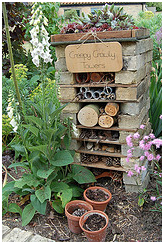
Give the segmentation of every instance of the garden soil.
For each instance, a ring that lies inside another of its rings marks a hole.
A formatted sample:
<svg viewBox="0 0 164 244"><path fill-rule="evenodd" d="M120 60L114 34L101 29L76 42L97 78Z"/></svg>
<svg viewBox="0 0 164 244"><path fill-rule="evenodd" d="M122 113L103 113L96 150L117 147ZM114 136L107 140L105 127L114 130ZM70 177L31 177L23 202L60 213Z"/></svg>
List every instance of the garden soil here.
<svg viewBox="0 0 164 244"><path fill-rule="evenodd" d="M99 178L95 184L95 185L107 188L112 194L112 198L107 207L106 212L109 218L109 225L107 231L106 242L162 242L162 214L158 212L151 211L154 207L155 202L148 200L142 208L138 207L138 194L134 193L126 193L124 187L119 184L121 183L113 183L111 178ZM47 208L46 215L36 214L30 223L26 226L22 227L21 224L21 218L19 214L7 213L4 215L2 220L3 224L12 228L18 227L23 230L31 231L44 237L49 238L55 241L60 242L88 242L84 234L84 233L79 234L75 234L71 233L68 227L67 220L65 215L58 214L52 209L50 204L47 204ZM7 168L11 163L12 159L12 155L6 153L2 158L3 165ZM18 168L17 172L10 168L9 174L10 174L17 179L20 178L23 173L21 168ZM20 202L19 195L13 194L9 197L9 202ZM155 182L153 178L151 178L148 188L149 189L155 188ZM85 189L88 185L81 186ZM8 181L12 180L8 175ZM29 203L27 201L25 204ZM22 204L22 209L24 206Z"/></svg>

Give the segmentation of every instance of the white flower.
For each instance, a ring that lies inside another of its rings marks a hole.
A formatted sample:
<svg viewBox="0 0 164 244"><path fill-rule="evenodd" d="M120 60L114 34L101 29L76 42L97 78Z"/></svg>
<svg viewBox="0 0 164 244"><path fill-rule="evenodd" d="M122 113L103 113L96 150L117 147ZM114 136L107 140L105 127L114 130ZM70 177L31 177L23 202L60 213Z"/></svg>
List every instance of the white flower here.
<svg viewBox="0 0 164 244"><path fill-rule="evenodd" d="M38 67L39 67L39 58L37 54L32 60L34 64Z"/></svg>
<svg viewBox="0 0 164 244"><path fill-rule="evenodd" d="M15 109L11 108L10 107L10 111L7 113L9 118L12 119L13 117L13 110Z"/></svg>
<svg viewBox="0 0 164 244"><path fill-rule="evenodd" d="M44 15L44 22L43 22L45 26L48 26L48 20Z"/></svg>
<svg viewBox="0 0 164 244"><path fill-rule="evenodd" d="M35 46L39 45L38 44L38 39L36 37L34 40L33 38L30 42Z"/></svg>
<svg viewBox="0 0 164 244"><path fill-rule="evenodd" d="M17 125L17 123L14 118L10 121L10 124L13 126L11 127L16 127Z"/></svg>

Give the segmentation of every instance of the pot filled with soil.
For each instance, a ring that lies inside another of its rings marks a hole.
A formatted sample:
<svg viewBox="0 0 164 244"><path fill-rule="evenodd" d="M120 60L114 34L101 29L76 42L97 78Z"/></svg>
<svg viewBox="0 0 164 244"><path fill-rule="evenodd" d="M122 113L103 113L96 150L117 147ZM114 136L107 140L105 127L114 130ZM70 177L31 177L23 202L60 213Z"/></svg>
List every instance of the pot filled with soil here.
<svg viewBox="0 0 164 244"><path fill-rule="evenodd" d="M68 224L70 231L76 234L78 234L82 232L82 230L79 225L79 221L81 216L88 211L94 210L93 209L93 207L88 203L84 201L78 200L73 200L75 201L70 201L70 202L66 204L65 209L65 214L67 217Z"/></svg>
<svg viewBox="0 0 164 244"><path fill-rule="evenodd" d="M86 201L87 202L92 205L94 210L106 211L107 204L108 204L112 197L110 191L105 188L96 186L92 187L90 187L85 190L83 194L84 194L84 198Z"/></svg>
<svg viewBox="0 0 164 244"><path fill-rule="evenodd" d="M109 221L108 217L104 212L97 210L87 211L80 219L79 224L81 228L84 232L89 242L104 242L106 237L106 232Z"/></svg>

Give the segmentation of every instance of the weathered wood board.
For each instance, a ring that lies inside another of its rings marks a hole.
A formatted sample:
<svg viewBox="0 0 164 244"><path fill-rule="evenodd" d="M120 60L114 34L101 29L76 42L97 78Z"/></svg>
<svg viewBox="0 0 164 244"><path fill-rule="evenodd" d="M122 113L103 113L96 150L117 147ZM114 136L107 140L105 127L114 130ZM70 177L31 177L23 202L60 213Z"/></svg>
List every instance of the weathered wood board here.
<svg viewBox="0 0 164 244"><path fill-rule="evenodd" d="M112 31L98 32L96 34L98 38L103 39L120 38L126 38L137 37L148 36L149 34L149 30L145 28L141 29L127 30L116 31ZM81 39L82 41L84 40L83 36L87 34L85 33L72 33L68 34L60 34L52 35L51 38L51 42L64 42L73 41L77 41ZM94 42L94 37L91 35L88 39L89 40L93 40Z"/></svg>
<svg viewBox="0 0 164 244"><path fill-rule="evenodd" d="M66 62L67 68L70 72L74 73L93 72L117 72L121 70L123 66L122 51L122 47L120 43L118 42L107 42L105 43L96 43L84 44L72 45L68 45L65 50L66 58Z"/></svg>

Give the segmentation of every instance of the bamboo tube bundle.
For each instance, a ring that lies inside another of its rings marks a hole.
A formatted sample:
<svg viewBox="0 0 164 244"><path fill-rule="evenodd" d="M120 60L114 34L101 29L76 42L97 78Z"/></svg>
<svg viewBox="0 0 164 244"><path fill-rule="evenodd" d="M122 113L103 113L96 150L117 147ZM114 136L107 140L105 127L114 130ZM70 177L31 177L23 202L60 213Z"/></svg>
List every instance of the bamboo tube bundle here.
<svg viewBox="0 0 164 244"><path fill-rule="evenodd" d="M111 73L106 73L105 75L105 79L104 80L109 83L113 83L115 79L115 74L110 72Z"/></svg>
<svg viewBox="0 0 164 244"><path fill-rule="evenodd" d="M92 99L93 97L93 91L92 90L88 90L84 92L84 99Z"/></svg>
<svg viewBox="0 0 164 244"><path fill-rule="evenodd" d="M112 94L107 95L107 99L111 100L115 100L116 98L116 97L115 93L110 93Z"/></svg>
<svg viewBox="0 0 164 244"><path fill-rule="evenodd" d="M117 103L107 103L106 107L105 105L105 110L106 114L113 117L114 116L116 116L117 112L118 114L119 108L119 104Z"/></svg>
<svg viewBox="0 0 164 244"><path fill-rule="evenodd" d="M96 125L98 122L99 110L99 106L94 104L90 104L85 106L79 111L77 118L78 116L78 119L79 123L83 125L84 126L88 127L92 127Z"/></svg>
<svg viewBox="0 0 164 244"><path fill-rule="evenodd" d="M102 97L101 96L102 90L100 89L93 92L93 99L98 100Z"/></svg>
<svg viewBox="0 0 164 244"><path fill-rule="evenodd" d="M79 83L85 83L90 81L90 73L75 73L75 80Z"/></svg>

